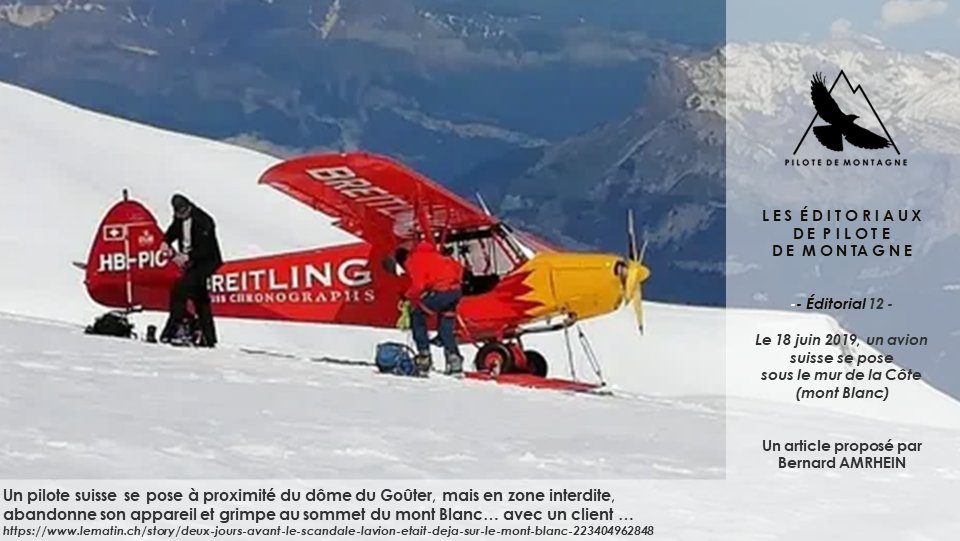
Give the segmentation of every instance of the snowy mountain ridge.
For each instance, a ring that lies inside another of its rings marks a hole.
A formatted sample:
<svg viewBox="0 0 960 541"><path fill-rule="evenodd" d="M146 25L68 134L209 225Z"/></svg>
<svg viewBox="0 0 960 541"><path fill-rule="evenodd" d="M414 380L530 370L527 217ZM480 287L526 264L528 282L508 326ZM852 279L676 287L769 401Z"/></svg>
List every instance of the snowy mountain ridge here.
<svg viewBox="0 0 960 541"><path fill-rule="evenodd" d="M0 22L6 21L13 25L24 28L30 28L46 24L62 13L67 12L82 12L105 11L106 7L99 3L85 2L76 2L70 0L64 2L45 5L25 4L21 1L10 3L0 4Z"/></svg>
<svg viewBox="0 0 960 541"><path fill-rule="evenodd" d="M929 151L960 155L960 96L955 90L960 83L960 58L941 52L907 53L886 48L878 42L862 36L845 36L817 44L782 42L748 43L730 43L708 58L674 60L689 74L698 94L706 96L719 96L722 102L712 105L717 100L698 100L698 107L707 108L726 117L728 130L737 130L747 126L754 128L758 123L753 114L787 121L795 115L810 111L810 79L815 72L824 72L829 82L842 69L854 85L861 84L869 93L879 115L893 132L912 139L913 146ZM731 140L746 138L752 141L763 141L763 134L738 134L727 136Z"/></svg>

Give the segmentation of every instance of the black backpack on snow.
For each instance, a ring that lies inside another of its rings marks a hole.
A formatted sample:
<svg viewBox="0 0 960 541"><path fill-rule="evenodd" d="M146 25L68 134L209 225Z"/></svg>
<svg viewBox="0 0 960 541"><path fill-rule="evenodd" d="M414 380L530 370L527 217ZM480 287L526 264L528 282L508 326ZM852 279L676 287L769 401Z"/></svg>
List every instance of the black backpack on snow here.
<svg viewBox="0 0 960 541"><path fill-rule="evenodd" d="M86 327L85 334L129 338L134 338L134 325L129 320L126 314L122 312L112 311L97 317L93 324Z"/></svg>

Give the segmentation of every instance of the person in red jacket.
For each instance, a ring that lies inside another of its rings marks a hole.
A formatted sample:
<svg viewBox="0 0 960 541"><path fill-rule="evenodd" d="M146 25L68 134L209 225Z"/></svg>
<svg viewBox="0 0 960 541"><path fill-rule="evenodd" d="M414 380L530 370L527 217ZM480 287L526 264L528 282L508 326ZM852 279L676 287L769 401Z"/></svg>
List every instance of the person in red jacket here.
<svg viewBox="0 0 960 541"><path fill-rule="evenodd" d="M421 372L428 372L432 364L427 326L427 316L432 314L437 316L439 337L444 349L446 361L446 373L452 375L461 374L463 370L463 359L460 353L455 334L456 320L456 309L462 297L461 284L464 272L463 266L453 258L440 253L432 243L422 240L409 253L402 249L398 250L396 260L405 269L411 284L403 296L412 303L410 324L417 351L417 365Z"/></svg>

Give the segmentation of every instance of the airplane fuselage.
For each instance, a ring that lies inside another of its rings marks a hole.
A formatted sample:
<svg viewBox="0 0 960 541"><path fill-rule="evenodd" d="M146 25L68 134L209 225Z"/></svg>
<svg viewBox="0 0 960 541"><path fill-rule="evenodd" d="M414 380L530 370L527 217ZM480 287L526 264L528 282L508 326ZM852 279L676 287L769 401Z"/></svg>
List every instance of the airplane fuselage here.
<svg viewBox="0 0 960 541"><path fill-rule="evenodd" d="M407 279L392 272L381 263L386 255L369 243L360 243L230 261L224 264L207 282L215 316L226 317L353 325L389 328L395 327L403 294L409 285ZM580 321L615 311L624 300L626 262L615 255L541 251L519 260L513 269L494 277L495 285L484 292L464 297L458 310L460 340L481 341L514 336L525 326L558 318ZM170 290L180 271L170 257L162 255L161 246L163 235L149 211L134 201L122 201L107 214L86 264L86 287L92 298L100 304L118 308L139 307L145 310L168 311Z"/></svg>

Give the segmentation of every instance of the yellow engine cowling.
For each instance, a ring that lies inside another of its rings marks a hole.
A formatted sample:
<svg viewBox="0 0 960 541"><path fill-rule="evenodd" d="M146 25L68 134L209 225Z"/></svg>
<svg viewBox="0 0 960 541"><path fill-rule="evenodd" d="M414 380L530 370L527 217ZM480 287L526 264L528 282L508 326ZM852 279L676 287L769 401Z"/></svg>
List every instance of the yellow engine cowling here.
<svg viewBox="0 0 960 541"><path fill-rule="evenodd" d="M550 298L538 298L543 305L536 316L548 316L560 313L572 314L581 320L608 313L617 309L623 301L624 284L618 274L618 264L623 264L621 258L612 255L568 253L542 253L537 255L525 266L533 271L528 282L533 288L537 297L543 295Z"/></svg>

